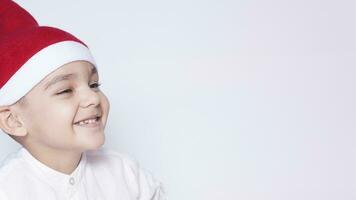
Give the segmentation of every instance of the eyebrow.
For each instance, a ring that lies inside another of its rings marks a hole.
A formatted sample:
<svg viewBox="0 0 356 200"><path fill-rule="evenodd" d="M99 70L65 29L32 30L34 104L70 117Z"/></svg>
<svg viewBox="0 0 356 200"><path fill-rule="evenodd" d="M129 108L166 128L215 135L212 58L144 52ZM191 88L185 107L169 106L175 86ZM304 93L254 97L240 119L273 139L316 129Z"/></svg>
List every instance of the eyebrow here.
<svg viewBox="0 0 356 200"><path fill-rule="evenodd" d="M69 73L69 74L60 75L56 76L50 81L45 85L45 90L46 90L53 85L61 81L67 80L74 79L77 77L77 74L73 73ZM91 69L90 76L91 76L98 73L96 67L92 67Z"/></svg>

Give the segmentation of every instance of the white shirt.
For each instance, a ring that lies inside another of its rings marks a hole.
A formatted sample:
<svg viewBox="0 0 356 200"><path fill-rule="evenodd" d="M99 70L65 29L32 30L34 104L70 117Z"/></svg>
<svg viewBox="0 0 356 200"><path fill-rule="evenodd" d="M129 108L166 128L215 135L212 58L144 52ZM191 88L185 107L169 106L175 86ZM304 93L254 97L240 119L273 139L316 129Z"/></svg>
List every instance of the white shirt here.
<svg viewBox="0 0 356 200"><path fill-rule="evenodd" d="M0 167L0 200L103 200L163 200L163 190L160 182L156 181L151 174L142 170L135 162L124 155L107 149L100 149L96 151L88 151L82 154L82 157L76 169L69 175L57 171L45 165L32 156L26 149L22 147L15 153L9 155Z"/></svg>

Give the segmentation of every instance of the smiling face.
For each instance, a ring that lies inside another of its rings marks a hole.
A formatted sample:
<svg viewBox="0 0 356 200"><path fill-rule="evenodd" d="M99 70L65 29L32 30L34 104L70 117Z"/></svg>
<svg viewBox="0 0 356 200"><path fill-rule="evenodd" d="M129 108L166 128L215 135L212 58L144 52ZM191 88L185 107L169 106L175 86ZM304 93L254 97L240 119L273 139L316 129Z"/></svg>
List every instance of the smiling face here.
<svg viewBox="0 0 356 200"><path fill-rule="evenodd" d="M93 150L102 146L105 140L104 130L107 120L109 109L109 101L99 88L99 78L95 67L89 63L84 61L77 61L64 65L46 77L27 94L26 94L24 102L18 103L17 108L20 117L27 131L27 135L20 139L25 147L26 145L28 149L35 148L39 150L72 151L82 152L88 150Z"/></svg>

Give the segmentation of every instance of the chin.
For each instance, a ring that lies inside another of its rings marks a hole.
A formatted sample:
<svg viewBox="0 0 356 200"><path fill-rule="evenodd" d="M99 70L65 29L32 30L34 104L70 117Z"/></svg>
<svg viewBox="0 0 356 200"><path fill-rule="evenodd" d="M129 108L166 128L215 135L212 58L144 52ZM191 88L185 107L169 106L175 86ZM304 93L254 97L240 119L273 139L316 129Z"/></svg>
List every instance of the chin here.
<svg viewBox="0 0 356 200"><path fill-rule="evenodd" d="M101 134L101 137L90 138L92 139L85 144L86 150L97 150L104 145L105 141L105 135L103 134Z"/></svg>

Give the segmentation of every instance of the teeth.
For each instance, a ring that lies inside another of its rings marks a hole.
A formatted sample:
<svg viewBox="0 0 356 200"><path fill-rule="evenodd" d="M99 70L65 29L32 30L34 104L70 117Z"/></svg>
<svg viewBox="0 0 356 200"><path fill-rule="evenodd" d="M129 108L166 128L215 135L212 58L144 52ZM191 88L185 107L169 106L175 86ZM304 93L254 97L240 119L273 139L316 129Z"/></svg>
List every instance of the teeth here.
<svg viewBox="0 0 356 200"><path fill-rule="evenodd" d="M79 125L92 124L96 122L97 120L97 118L93 118L95 119L89 119L82 121L79 122Z"/></svg>

